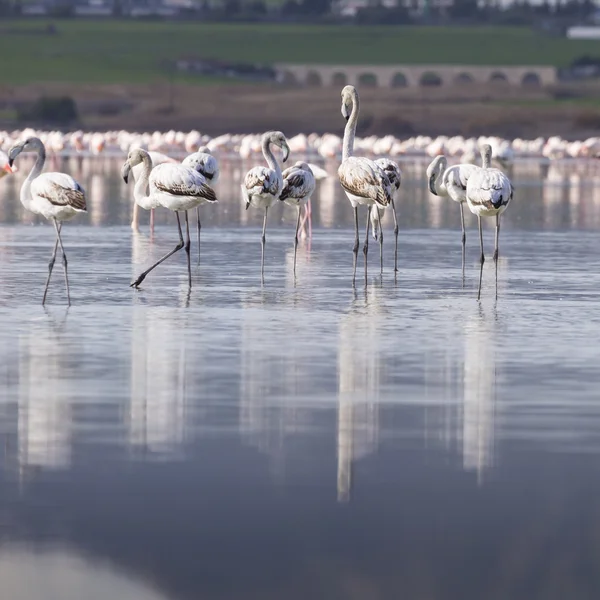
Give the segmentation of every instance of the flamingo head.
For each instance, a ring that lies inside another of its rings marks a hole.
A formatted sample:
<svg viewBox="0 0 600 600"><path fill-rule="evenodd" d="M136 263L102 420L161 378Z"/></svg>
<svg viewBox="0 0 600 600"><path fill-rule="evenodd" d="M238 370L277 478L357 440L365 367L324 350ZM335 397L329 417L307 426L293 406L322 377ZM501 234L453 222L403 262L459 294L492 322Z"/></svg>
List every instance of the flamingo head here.
<svg viewBox="0 0 600 600"><path fill-rule="evenodd" d="M357 91L355 87L351 85L347 85L342 89L341 96L342 100L341 111L343 117L348 121L350 117L354 105L358 100L358 95Z"/></svg>

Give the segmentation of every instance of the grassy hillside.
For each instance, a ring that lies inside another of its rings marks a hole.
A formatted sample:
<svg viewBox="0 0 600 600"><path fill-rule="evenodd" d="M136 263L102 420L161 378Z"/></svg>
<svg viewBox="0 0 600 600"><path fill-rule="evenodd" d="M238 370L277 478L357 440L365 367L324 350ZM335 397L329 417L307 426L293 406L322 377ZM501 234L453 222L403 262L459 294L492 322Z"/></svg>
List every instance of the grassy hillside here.
<svg viewBox="0 0 600 600"><path fill-rule="evenodd" d="M3 57L0 84L13 84L55 81L86 83L143 83L167 78L167 61L183 56L194 56L248 62L338 63L357 64L425 63L514 65L529 64L564 66L577 56L600 53L597 41L575 41L542 35L525 28L442 28L378 27L236 24L213 24L83 20L53 21L57 33L51 36L40 33L50 22L42 20L7 21L0 26L0 52Z"/></svg>

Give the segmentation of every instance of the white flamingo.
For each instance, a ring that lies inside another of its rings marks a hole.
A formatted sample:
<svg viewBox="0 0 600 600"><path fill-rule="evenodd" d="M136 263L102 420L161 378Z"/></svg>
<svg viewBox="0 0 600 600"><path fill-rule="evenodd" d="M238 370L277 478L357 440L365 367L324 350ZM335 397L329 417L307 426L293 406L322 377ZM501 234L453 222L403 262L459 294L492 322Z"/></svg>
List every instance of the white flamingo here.
<svg viewBox="0 0 600 600"><path fill-rule="evenodd" d="M353 156L354 142L359 111L359 96L354 86L349 85L344 87L341 94L342 100L341 113L347 121L344 133L342 162L338 170L339 180L347 195L354 210L355 234L353 269L353 284L355 280L359 242L358 219L358 205L366 205L368 209L365 238L363 249L365 261L365 284L367 280L368 235L371 209L373 205L383 208L387 207L392 201L392 189L389 181L383 169L375 162L367 158ZM382 249L383 241L383 235L379 235L381 272L383 269Z"/></svg>
<svg viewBox="0 0 600 600"><path fill-rule="evenodd" d="M282 171L271 149L272 145L280 147L283 151L283 163L287 160L290 151L284 133L277 131L271 131L263 134L261 143L263 155L269 167L260 166L254 167L247 173L241 186L246 211L251 205L258 208L264 208L264 216L261 243L261 279L264 279L264 254L266 238L266 229L268 209L280 196L283 184Z"/></svg>
<svg viewBox="0 0 600 600"><path fill-rule="evenodd" d="M133 208L132 220L131 227L134 232L139 232L139 228L138 224L139 218L139 207L145 208L137 201L136 192L140 198L148 195L147 187L148 183L146 180L146 187L134 186L134 199L136 199ZM152 151L146 151L151 161L151 169L159 164L168 163L177 163L176 160L160 152ZM141 163L136 163L136 166L132 168L131 172L137 184L137 182L144 168L143 162ZM150 209L150 231L154 233L154 207ZM130 150L135 150L135 147Z"/></svg>
<svg viewBox="0 0 600 600"><path fill-rule="evenodd" d="M21 187L20 200L23 206L32 213L40 215L53 222L57 237L52 256L49 263L49 271L42 301L44 305L59 245L62 253L67 300L70 306L70 294L67 267L68 262L60 234L63 222L71 219L78 214L86 211L86 204L85 193L80 184L67 174L54 172L42 173L46 158L46 148L40 139L36 137L31 137L26 140L13 146L8 153L9 160L8 164L11 168L17 156L23 152L37 152L37 159L31 171Z"/></svg>
<svg viewBox="0 0 600 600"><path fill-rule="evenodd" d="M495 250L493 258L496 262L498 258L498 249L500 226L500 215L505 211L513 196L513 187L511 181L502 171L490 167L492 155L492 150L490 144L484 144L481 151L482 159L482 166L469 176L467 183L466 198L469 208L478 218L478 222L481 252L480 260L482 267L485 260L483 248L483 241L481 217L496 216Z"/></svg>
<svg viewBox="0 0 600 600"><path fill-rule="evenodd" d="M190 239L189 232L188 210L192 209L206 201L213 202L217 201L215 193L201 174L190 168L178 163L163 163L153 168L149 174L148 183L148 205L161 206L175 212L177 219L179 238L179 242L175 248L139 275L137 279L131 283L131 287L138 288L148 274L161 263L184 247L187 255L188 279L188 284L191 289ZM131 169L144 160L142 153L135 150L123 167L124 179L127 169ZM179 212L185 212L186 232L186 240L184 244ZM144 167L144 174L147 169L148 163Z"/></svg>
<svg viewBox="0 0 600 600"><path fill-rule="evenodd" d="M397 163L387 158L380 158L375 160L375 163L379 165L384 171L387 176L392 188L392 196L391 205L393 209L394 223L395 247L394 272L398 271L397 265L398 255L398 236L399 228L394 198L394 195L400 188L402 180L402 173ZM371 221L374 240L377 240L378 230L381 230L381 218L383 215L383 209L376 207L375 210L371 210Z"/></svg>
<svg viewBox="0 0 600 600"><path fill-rule="evenodd" d="M182 164L195 170L205 177L210 186L214 186L218 181L220 173L218 161L211 153L209 147L203 146L196 152L187 156L182 162ZM197 207L197 228L198 250L198 265L200 261L200 234L201 230L200 207Z"/></svg>
<svg viewBox="0 0 600 600"><path fill-rule="evenodd" d="M153 166L151 155L152 153L140 148L134 148L128 153L128 157L122 167L121 172L124 182L128 183L130 173L134 175L135 186L134 187L134 197L135 203L134 218L137 222L137 208L140 207L146 210L152 211L161 206L156 195L152 196L149 195L149 179Z"/></svg>
<svg viewBox="0 0 600 600"><path fill-rule="evenodd" d="M464 216L463 205L467 200L467 183L471 175L480 168L472 164L459 164L447 168L447 160L445 156L439 155L431 162L426 171L430 191L433 195L448 197L459 204L461 218L462 240L463 251L466 243L466 234Z"/></svg>
<svg viewBox="0 0 600 600"><path fill-rule="evenodd" d="M293 271L295 276L296 270L296 261L298 241L298 233L300 225L301 215L301 207L309 202L316 186L316 181L310 166L307 163L299 161L294 165L282 172L283 180L282 190L279 199L287 204L298 208L298 212L294 244L294 256Z"/></svg>

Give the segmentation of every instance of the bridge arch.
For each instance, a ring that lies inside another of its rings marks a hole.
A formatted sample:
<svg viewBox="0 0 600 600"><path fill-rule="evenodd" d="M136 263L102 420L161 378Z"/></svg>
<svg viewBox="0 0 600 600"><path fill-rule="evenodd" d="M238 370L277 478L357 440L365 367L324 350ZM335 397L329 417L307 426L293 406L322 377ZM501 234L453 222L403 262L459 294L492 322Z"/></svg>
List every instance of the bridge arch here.
<svg viewBox="0 0 600 600"><path fill-rule="evenodd" d="M397 88L400 87L407 87L408 85L408 81L406 77L403 72L397 72L399 73L395 73L391 81L391 87Z"/></svg>
<svg viewBox="0 0 600 600"><path fill-rule="evenodd" d="M533 72L528 72L523 75L521 81L521 85L525 87L541 87L541 81L540 77L537 73Z"/></svg>
<svg viewBox="0 0 600 600"><path fill-rule="evenodd" d="M470 74L466 72L461 72L454 78L454 82L455 84L464 85L469 85L474 83L474 77Z"/></svg>
<svg viewBox="0 0 600 600"><path fill-rule="evenodd" d="M307 73L305 84L309 86L314 87L320 87L323 85L323 81L321 75L318 71L312 70Z"/></svg>
<svg viewBox="0 0 600 600"><path fill-rule="evenodd" d="M374 88L378 87L378 79L376 73L367 72L359 74L357 79L358 85L365 88Z"/></svg>
<svg viewBox="0 0 600 600"><path fill-rule="evenodd" d="M348 84L348 79L346 73L342 72L337 72L332 75L331 81L331 85L337 87L343 87Z"/></svg>
<svg viewBox="0 0 600 600"><path fill-rule="evenodd" d="M426 87L434 87L441 86L443 83L442 77L437 73L433 71L427 71L422 73L419 79L419 85Z"/></svg>
<svg viewBox="0 0 600 600"><path fill-rule="evenodd" d="M508 82L508 78L506 74L504 72L500 71L495 71L493 72L492 72L489 79L490 83L499 84L507 84Z"/></svg>

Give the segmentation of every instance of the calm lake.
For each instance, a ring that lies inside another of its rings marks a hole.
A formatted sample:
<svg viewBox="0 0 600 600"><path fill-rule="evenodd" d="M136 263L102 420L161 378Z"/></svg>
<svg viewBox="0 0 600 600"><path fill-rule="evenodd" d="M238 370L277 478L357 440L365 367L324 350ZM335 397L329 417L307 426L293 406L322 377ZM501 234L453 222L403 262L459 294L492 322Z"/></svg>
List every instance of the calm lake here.
<svg viewBox="0 0 600 600"><path fill-rule="evenodd" d="M131 188L119 178L120 160L70 160L53 167L73 174L88 191L88 213L63 227L73 306L65 307L62 265L57 261L46 308L40 304L54 238L53 228L24 212L17 193L30 164L22 160L19 174L0 180L0 541L0 596L9 600L195 600L199 599L458 600L597 600L600 587L600 162L516 163L510 172L517 192L503 219L497 277L493 261L493 222L486 223L481 302L477 301L479 270L476 221L469 213L464 281L462 274L459 208L449 200L429 196L424 176L425 162L401 164L405 178L397 200L400 215L399 272L394 278L392 217L385 214L384 275L379 276L377 242L370 240L368 284L365 288L361 251L356 288L352 287L353 213L331 166L312 202L312 240L299 244L297 278L292 273L295 209L277 206L268 217L264 286L260 281L260 210L243 210L239 178L252 164L223 163L218 206L204 206L200 267L196 266L195 214L192 220L193 288L189 291L183 251L152 272L138 292L128 286L138 273L172 248L178 240L174 214L157 209L155 236L148 234L148 214L141 211L141 234L131 234Z"/></svg>

